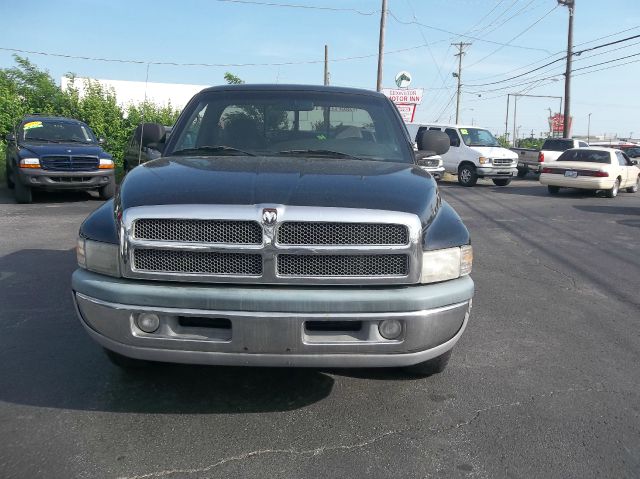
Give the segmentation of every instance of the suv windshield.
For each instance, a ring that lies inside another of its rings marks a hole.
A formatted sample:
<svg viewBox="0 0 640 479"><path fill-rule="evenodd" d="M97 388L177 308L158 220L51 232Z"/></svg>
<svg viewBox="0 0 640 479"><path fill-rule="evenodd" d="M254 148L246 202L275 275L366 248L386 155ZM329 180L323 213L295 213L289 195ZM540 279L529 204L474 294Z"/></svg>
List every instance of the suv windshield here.
<svg viewBox="0 0 640 479"><path fill-rule="evenodd" d="M500 145L498 141L490 131L476 128L458 128L464 142L468 146L476 146L499 147Z"/></svg>
<svg viewBox="0 0 640 479"><path fill-rule="evenodd" d="M601 163L608 164L611 162L610 157L610 153L606 151L591 150L583 149L572 149L561 154L557 161L571 161L582 162Z"/></svg>
<svg viewBox="0 0 640 479"><path fill-rule="evenodd" d="M22 140L31 141L62 142L95 143L96 139L92 132L86 125L79 123L67 121L49 120L35 120L28 121L22 125L21 132L21 136Z"/></svg>
<svg viewBox="0 0 640 479"><path fill-rule="evenodd" d="M573 148L574 144L573 140L557 139L547 139L544 143L541 150L554 151L565 151L569 149Z"/></svg>
<svg viewBox="0 0 640 479"><path fill-rule="evenodd" d="M400 121L392 107L385 99L374 96L317 91L221 91L205 94L200 102L184 113L187 121L175 130L180 132L168 146L168 155L213 156L228 156L249 155L379 160L384 161L412 163L413 159L411 148Z"/></svg>

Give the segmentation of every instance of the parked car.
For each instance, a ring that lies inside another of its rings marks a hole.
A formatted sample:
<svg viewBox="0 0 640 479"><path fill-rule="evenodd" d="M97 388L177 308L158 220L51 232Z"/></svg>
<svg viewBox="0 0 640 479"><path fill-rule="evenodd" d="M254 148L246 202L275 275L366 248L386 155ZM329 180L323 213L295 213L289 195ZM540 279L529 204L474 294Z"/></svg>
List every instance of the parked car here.
<svg viewBox="0 0 640 479"><path fill-rule="evenodd" d="M140 139L143 132L141 128L137 128L132 135L128 143L123 159L123 168L126 174L137 165L156 159L161 156L161 152L157 149L156 145L141 146ZM164 126L166 138L164 140L165 142L168 138L172 130L171 126Z"/></svg>
<svg viewBox="0 0 640 479"><path fill-rule="evenodd" d="M139 365L139 360L228 365L334 367L409 367L413 372L426 375L442 371L468 320L474 288L471 278L472 256L469 233L452 207L440 197L434 178L417 166L415 157L446 153L449 141L441 132L424 132L419 138L417 156L398 112L390 100L380 93L348 88L290 85L228 85L202 90L186 106L166 143L163 125L145 124L141 145L157 144L163 156L132 169L122 182L119 195L90 215L81 227L77 250L79 268L73 274L72 287L79 317L88 334L106 349L110 358L119 366Z"/></svg>
<svg viewBox="0 0 640 479"><path fill-rule="evenodd" d="M14 191L17 203L31 203L33 189L58 190L96 190L102 200L111 198L115 191L114 161L111 155L102 149L103 140L98 140L89 126L80 121L69 118L31 115L24 117L11 134L7 135L6 162L6 176L7 186Z"/></svg>
<svg viewBox="0 0 640 479"><path fill-rule="evenodd" d="M524 177L529 172L540 173L546 163L556 161L563 152L569 149L576 148L585 148L590 147L586 142L579 140L564 138L547 138L543 144L541 150L521 148L512 148L510 149L518 154L518 177Z"/></svg>
<svg viewBox="0 0 640 479"><path fill-rule="evenodd" d="M507 186L517 173L517 155L502 147L490 131L473 126L429 124L408 123L407 128L411 136L415 137L425 131L444 131L450 139L450 150L442 156L445 171L458 177L458 182L463 186L474 186L479 178L489 178L498 186Z"/></svg>
<svg viewBox="0 0 640 479"><path fill-rule="evenodd" d="M565 151L552 165L544 167L540 178L541 183L548 186L549 193L554 195L558 193L561 187L594 190L604 190L609 198L616 197L620 189L624 189L628 192L633 193L637 192L640 185L640 170L623 151L606 148L589 147L591 148L573 149Z"/></svg>
<svg viewBox="0 0 640 479"><path fill-rule="evenodd" d="M640 147L635 146L637 147L633 147L627 148L622 150L630 159L638 164L637 162L640 157Z"/></svg>

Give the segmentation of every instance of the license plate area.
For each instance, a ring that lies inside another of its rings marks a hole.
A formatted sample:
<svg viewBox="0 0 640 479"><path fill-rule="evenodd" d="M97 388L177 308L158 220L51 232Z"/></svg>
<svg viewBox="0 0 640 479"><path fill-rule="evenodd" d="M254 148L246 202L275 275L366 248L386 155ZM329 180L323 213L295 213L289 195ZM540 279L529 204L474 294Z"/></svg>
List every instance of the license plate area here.
<svg viewBox="0 0 640 479"><path fill-rule="evenodd" d="M576 171L565 171L564 176L567 177L571 178L575 178L578 176L578 172Z"/></svg>

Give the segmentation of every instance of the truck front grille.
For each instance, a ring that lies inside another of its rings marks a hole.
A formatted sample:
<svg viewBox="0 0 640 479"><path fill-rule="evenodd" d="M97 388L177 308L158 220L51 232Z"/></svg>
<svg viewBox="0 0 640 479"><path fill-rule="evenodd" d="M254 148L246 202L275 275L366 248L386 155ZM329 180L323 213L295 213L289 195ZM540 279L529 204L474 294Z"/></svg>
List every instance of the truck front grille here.
<svg viewBox="0 0 640 479"><path fill-rule="evenodd" d="M241 244L262 244L262 229L256 221L231 221L188 219L138 219L134 225L134 237L138 239L166 241Z"/></svg>
<svg viewBox="0 0 640 479"><path fill-rule="evenodd" d="M378 210L295 206L251 205L155 205L126 208L122 217L122 270L125 277L149 280L180 281L212 283L310 284L414 284L420 281L422 225L415 214ZM276 213L274 223L266 212Z"/></svg>
<svg viewBox="0 0 640 479"><path fill-rule="evenodd" d="M408 244L408 233L406 225L394 224L349 223L329 222L285 222L279 227L277 240L279 244L286 245L403 245Z"/></svg>
<svg viewBox="0 0 640 479"><path fill-rule="evenodd" d="M510 159L506 158L495 158L497 159L493 159L493 164L496 165L511 165L515 160Z"/></svg>
<svg viewBox="0 0 640 479"><path fill-rule="evenodd" d="M154 272L200 274L258 276L262 275L262 257L258 254L204 252L177 250L144 249L135 249L134 254L134 269Z"/></svg>
<svg viewBox="0 0 640 479"><path fill-rule="evenodd" d="M79 156L49 155L41 157L40 162L41 167L43 170L56 171L88 171L97 170L99 165L99 160L97 156Z"/></svg>
<svg viewBox="0 0 640 479"><path fill-rule="evenodd" d="M285 254L278 256L277 267L279 276L302 276L321 277L334 276L347 277L404 276L408 275L408 257L403 254L361 255L309 255Z"/></svg>

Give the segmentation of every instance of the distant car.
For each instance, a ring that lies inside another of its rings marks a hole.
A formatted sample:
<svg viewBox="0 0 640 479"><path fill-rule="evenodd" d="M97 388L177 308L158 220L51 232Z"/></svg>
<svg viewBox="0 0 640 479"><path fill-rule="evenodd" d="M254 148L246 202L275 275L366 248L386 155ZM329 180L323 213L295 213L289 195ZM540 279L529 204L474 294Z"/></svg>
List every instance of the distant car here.
<svg viewBox="0 0 640 479"><path fill-rule="evenodd" d="M103 140L99 140L88 125L78 120L69 118L34 115L24 117L11 134L7 135L6 162L6 176L7 186L14 191L17 203L32 203L32 189L61 190L96 190L101 199L109 199L115 194L114 162L111 155L102 149Z"/></svg>
<svg viewBox="0 0 640 479"><path fill-rule="evenodd" d="M518 177L522 178L526 176L528 172L540 173L544 167L546 163L555 162L564 151L574 148L588 148L589 146L586 142L579 140L567 138L547 138L543 144L540 150L524 148L510 148L519 155L518 166Z"/></svg>
<svg viewBox="0 0 640 479"><path fill-rule="evenodd" d="M632 159L632 161L639 161L636 159L640 159L640 147L631 147L623 150L623 151L628 157Z"/></svg>
<svg viewBox="0 0 640 479"><path fill-rule="evenodd" d="M627 192L634 193L638 191L640 184L640 169L623 151L606 148L591 147L589 148L571 149L564 152L553 165L543 168L540 178L541 183L548 186L549 193L554 195L558 193L561 187L594 190L604 190L610 199L616 196L621 188L625 188Z"/></svg>
<svg viewBox="0 0 640 479"><path fill-rule="evenodd" d="M123 167L126 174L129 171L140 164L159 158L162 154L158 149L151 146L140 146L141 129L137 127L129 141L123 160ZM165 140L168 139L172 129L170 126L165 126Z"/></svg>

